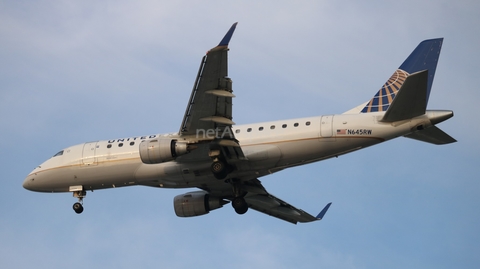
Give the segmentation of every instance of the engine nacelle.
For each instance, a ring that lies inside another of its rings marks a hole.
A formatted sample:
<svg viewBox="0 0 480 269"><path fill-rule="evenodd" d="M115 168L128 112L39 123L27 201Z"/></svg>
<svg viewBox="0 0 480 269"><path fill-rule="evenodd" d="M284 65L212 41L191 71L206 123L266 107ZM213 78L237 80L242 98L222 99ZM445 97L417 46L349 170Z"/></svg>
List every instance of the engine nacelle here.
<svg viewBox="0 0 480 269"><path fill-rule="evenodd" d="M175 159L176 157L190 152L187 143L178 142L174 139L167 139L157 138L159 139L147 140L141 142L139 148L140 157L143 163L148 164L155 164L170 161Z"/></svg>
<svg viewBox="0 0 480 269"><path fill-rule="evenodd" d="M212 210L220 208L228 202L220 198L216 197L211 197L207 192L201 191L197 191L195 192L190 192L185 194L179 195L174 198L174 208L175 212L178 217L190 217L203 215L208 213Z"/></svg>

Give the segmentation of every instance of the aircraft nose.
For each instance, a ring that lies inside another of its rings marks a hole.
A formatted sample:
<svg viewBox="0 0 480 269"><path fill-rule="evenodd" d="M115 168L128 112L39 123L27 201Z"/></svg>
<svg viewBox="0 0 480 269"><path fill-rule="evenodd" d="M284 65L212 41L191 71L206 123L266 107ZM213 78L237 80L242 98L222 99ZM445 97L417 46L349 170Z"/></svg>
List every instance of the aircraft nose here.
<svg viewBox="0 0 480 269"><path fill-rule="evenodd" d="M24 188L31 191L35 191L35 188L34 183L35 179L34 174L29 174L24 180L22 185L23 187Z"/></svg>
<svg viewBox="0 0 480 269"><path fill-rule="evenodd" d="M30 186L32 179L29 175L23 182L22 186L24 186L22 187L28 190L31 190L31 186Z"/></svg>

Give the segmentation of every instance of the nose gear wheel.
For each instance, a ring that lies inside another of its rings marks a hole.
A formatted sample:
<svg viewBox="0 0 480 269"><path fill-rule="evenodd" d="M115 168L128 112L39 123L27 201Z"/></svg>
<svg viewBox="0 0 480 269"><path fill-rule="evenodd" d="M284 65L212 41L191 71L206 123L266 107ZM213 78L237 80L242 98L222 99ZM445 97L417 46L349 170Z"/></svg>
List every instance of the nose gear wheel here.
<svg viewBox="0 0 480 269"><path fill-rule="evenodd" d="M80 191L74 191L73 194L74 197L78 198L78 202L74 203L73 208L73 209L77 214L81 214L83 211L84 210L83 205L83 199L86 195L86 191L82 190Z"/></svg>
<svg viewBox="0 0 480 269"><path fill-rule="evenodd" d="M79 214L83 212L83 206L80 202L76 202L75 204L74 202L73 209L77 214Z"/></svg>

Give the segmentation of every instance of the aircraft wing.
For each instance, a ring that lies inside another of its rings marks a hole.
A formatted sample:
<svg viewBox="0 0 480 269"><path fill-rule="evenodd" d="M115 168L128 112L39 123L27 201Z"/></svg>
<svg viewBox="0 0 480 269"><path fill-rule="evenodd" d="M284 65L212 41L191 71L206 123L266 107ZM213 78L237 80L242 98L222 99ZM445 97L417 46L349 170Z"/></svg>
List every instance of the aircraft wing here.
<svg viewBox="0 0 480 269"><path fill-rule="evenodd" d="M218 45L207 52L207 53L202 59L198 73L186 110L179 132L181 136L214 134L209 130L217 130L217 128L223 131L226 127L231 131L231 127L234 123L232 120L232 98L235 97L232 93L232 82L228 75L227 55L229 42L238 23L234 23Z"/></svg>
<svg viewBox="0 0 480 269"><path fill-rule="evenodd" d="M302 210L297 208L267 192L266 190L258 179L251 179L253 180L243 181L239 186L241 190L248 192L244 198L250 208L260 212L280 219L295 224L299 222L303 223L321 220L330 207L331 203L329 203L315 216L312 215ZM228 183L216 183L219 185L209 186L206 188L201 188L207 191L212 195L219 196L223 193L231 193L231 185ZM229 198L228 199L233 200L233 198Z"/></svg>
<svg viewBox="0 0 480 269"><path fill-rule="evenodd" d="M291 205L276 197L272 195L267 193L268 194L258 194L248 195L244 198L248 204L250 208L274 217L296 224L299 222L305 223L314 221L321 220L329 208L331 204L329 202L317 216L313 216L306 212Z"/></svg>
<svg viewBox="0 0 480 269"><path fill-rule="evenodd" d="M202 136L212 134L210 130L220 130L221 133L215 133L215 137L208 137L203 140L214 140L214 145L229 152L228 156L237 156L237 159L242 159L243 155L242 151L234 137L231 127L235 124L232 120L232 98L235 97L232 92L232 82L228 75L228 66L227 61L228 45L237 24L235 22L219 44L208 52L202 59L200 66L179 132L180 136ZM329 208L330 203L315 217L299 209L268 193L258 179L243 180L239 187L247 193L244 198L250 208L292 223L315 221L321 219ZM231 196L232 184L221 181L204 185L199 188L206 190L212 195L233 200ZM196 151L200 156L208 156L198 149L187 156L176 160L181 161L197 160L201 157L194 155ZM209 145L205 150L213 148Z"/></svg>

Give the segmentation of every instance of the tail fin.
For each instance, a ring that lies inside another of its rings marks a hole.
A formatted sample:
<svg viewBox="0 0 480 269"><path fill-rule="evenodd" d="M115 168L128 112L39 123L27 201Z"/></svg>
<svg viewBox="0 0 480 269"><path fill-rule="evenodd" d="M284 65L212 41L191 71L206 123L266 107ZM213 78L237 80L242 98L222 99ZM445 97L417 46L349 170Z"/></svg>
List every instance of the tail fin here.
<svg viewBox="0 0 480 269"><path fill-rule="evenodd" d="M428 70L426 97L427 104L432 85L441 48L443 42L443 38L438 38L436 39L432 39L421 42L390 78L367 104L361 111L361 113L367 113L372 112L385 111L389 108L398 92L408 77L409 76L420 71Z"/></svg>

